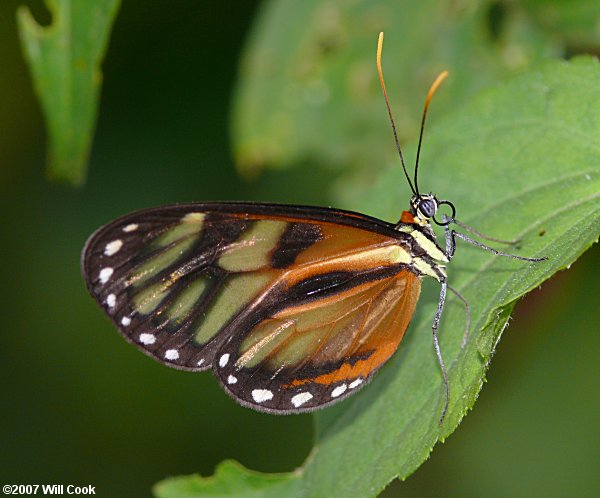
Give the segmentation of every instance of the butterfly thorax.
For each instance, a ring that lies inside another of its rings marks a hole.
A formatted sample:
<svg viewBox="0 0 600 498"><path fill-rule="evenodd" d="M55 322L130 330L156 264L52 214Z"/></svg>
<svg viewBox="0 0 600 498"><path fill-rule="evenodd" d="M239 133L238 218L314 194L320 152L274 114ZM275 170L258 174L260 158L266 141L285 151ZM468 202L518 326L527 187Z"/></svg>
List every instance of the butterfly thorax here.
<svg viewBox="0 0 600 498"><path fill-rule="evenodd" d="M440 281L446 278L445 265L449 260L444 250L437 244L435 232L431 228L430 220L435 214L438 204L437 199L431 194L414 195L411 201L411 207L409 211L403 211L400 220L395 226L396 230L409 234L411 243L412 266L423 276L431 276Z"/></svg>

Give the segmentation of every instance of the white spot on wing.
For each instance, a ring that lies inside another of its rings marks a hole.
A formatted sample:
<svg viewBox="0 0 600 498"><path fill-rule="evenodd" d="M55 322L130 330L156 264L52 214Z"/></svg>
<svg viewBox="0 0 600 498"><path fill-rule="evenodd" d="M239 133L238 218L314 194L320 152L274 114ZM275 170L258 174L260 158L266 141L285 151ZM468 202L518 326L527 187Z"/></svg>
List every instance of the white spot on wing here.
<svg viewBox="0 0 600 498"><path fill-rule="evenodd" d="M112 308L115 306L116 302L116 298L115 294L110 293L106 298L106 303L108 306L108 307Z"/></svg>
<svg viewBox="0 0 600 498"><path fill-rule="evenodd" d="M99 275L99 279L102 284L105 284L109 280L112 275L114 271L113 268L107 267L100 270Z"/></svg>
<svg viewBox="0 0 600 498"><path fill-rule="evenodd" d="M173 361L173 360L177 360L179 357L179 352L175 349L170 349L165 352L165 359Z"/></svg>
<svg viewBox="0 0 600 498"><path fill-rule="evenodd" d="M156 339L156 338L153 334L147 333L143 333L139 335L139 340L142 344L147 345L151 345L155 343Z"/></svg>
<svg viewBox="0 0 600 498"><path fill-rule="evenodd" d="M138 226L138 224L133 223L124 227L123 230L125 232L131 232L137 230Z"/></svg>
<svg viewBox="0 0 600 498"><path fill-rule="evenodd" d="M107 256L111 256L115 254L119 251L123 244L123 243L120 239L116 239L105 246L104 254Z"/></svg>
<svg viewBox="0 0 600 498"><path fill-rule="evenodd" d="M219 366L222 368L226 366L229 360L230 356L230 355L226 353L227 354L223 354L219 360Z"/></svg>
<svg viewBox="0 0 600 498"><path fill-rule="evenodd" d="M335 387L331 393L331 397L333 398L338 397L344 393L347 389L347 385L345 384L343 384L339 386Z"/></svg>
<svg viewBox="0 0 600 498"><path fill-rule="evenodd" d="M121 320L121 324L124 326L126 326L130 325L131 321L131 318L127 317L123 317Z"/></svg>
<svg viewBox="0 0 600 498"><path fill-rule="evenodd" d="M252 391L251 395L255 402L260 403L273 399L273 395L272 391L264 389L256 389Z"/></svg>
<svg viewBox="0 0 600 498"><path fill-rule="evenodd" d="M353 389L354 388L355 388L361 384L363 383L363 379L359 378L353 381L353 382L349 384L349 387Z"/></svg>
<svg viewBox="0 0 600 498"><path fill-rule="evenodd" d="M237 383L237 378L231 375L230 375L227 380L228 385L229 384L233 384Z"/></svg>
<svg viewBox="0 0 600 498"><path fill-rule="evenodd" d="M204 362L204 359L200 359L199 361L198 359L197 366L201 366Z"/></svg>
<svg viewBox="0 0 600 498"><path fill-rule="evenodd" d="M292 397L291 400L292 404L297 408L308 401L313 398L312 394L308 392L302 392Z"/></svg>

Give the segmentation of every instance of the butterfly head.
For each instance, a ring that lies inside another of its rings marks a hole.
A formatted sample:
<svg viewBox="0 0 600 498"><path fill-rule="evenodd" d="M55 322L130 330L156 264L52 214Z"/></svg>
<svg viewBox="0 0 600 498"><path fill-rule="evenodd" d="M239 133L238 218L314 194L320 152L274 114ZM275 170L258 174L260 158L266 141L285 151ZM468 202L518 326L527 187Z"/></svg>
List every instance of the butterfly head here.
<svg viewBox="0 0 600 498"><path fill-rule="evenodd" d="M410 204L410 212L404 211L400 221L406 223L415 223L421 226L428 226L431 220L442 227L452 223L455 213L455 207L448 201L440 201L432 194L423 194L419 192L418 177L419 161L425 123L428 109L431 99L439 87L448 75L448 71L443 71L439 74L430 87L425 100L420 130L415 163L414 176L412 180L407 170L397 134L384 80L381 61L383 41L383 31L379 36L376 61L379 78L398 153L406 179L413 193ZM444 216L442 222L436 221L435 215L439 207L444 204L449 205L453 213L450 217Z"/></svg>
<svg viewBox="0 0 600 498"><path fill-rule="evenodd" d="M430 219L434 217L438 208L438 202L436 198L433 194L416 194L411 199L411 209L414 215L421 221L428 223Z"/></svg>
<svg viewBox="0 0 600 498"><path fill-rule="evenodd" d="M448 225L454 219L456 212L454 205L449 201L444 200L440 201L431 193L427 194L415 193L411 199L410 203L411 209L411 213L414 217L414 219L419 225L424 226L428 225L432 219L437 225L443 226ZM436 220L435 216L440 206L445 204L451 208L451 216L445 217L442 222Z"/></svg>

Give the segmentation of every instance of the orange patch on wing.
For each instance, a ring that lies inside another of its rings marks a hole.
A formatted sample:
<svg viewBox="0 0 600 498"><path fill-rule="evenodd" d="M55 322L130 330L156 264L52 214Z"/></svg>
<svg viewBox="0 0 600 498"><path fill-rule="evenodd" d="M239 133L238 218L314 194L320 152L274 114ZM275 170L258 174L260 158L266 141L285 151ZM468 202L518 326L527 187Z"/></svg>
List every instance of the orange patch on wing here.
<svg viewBox="0 0 600 498"><path fill-rule="evenodd" d="M352 352L345 357L346 361L336 369L313 378L303 379L295 379L283 387L294 387L308 383L315 383L328 385L341 381L358 378L367 378L393 355L402 339L414 312L420 291L420 279L409 271L402 271L397 275L390 278L388 283L380 293L383 297L381 301L376 304L365 319L360 333L355 340L355 346ZM353 357L361 357L358 361L352 362Z"/></svg>
<svg viewBox="0 0 600 498"><path fill-rule="evenodd" d="M300 254L296 260L296 264L301 265L331 258L337 258L344 255L360 252L365 252L370 249L392 244L398 244L397 240L393 238L373 232L352 227L323 223L319 223L322 235L322 239L316 242Z"/></svg>
<svg viewBox="0 0 600 498"><path fill-rule="evenodd" d="M393 263L385 249L394 246L403 246L403 242L396 238L368 230L326 221L308 220L300 218L272 215L267 217L253 214L240 214L232 213L231 217L248 220L264 220L281 221L318 226L321 234L321 238L299 253L296 258L294 264L286 268L288 285L293 285L302 280L325 272L345 270L350 271L358 271L366 269L389 265ZM356 218L362 218L357 213Z"/></svg>

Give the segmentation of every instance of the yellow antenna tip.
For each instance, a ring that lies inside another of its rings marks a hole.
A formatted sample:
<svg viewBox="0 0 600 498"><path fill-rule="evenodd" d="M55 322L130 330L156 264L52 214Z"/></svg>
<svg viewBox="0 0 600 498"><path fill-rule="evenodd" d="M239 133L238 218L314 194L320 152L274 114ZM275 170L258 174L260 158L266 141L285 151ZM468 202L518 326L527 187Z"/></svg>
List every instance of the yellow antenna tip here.
<svg viewBox="0 0 600 498"><path fill-rule="evenodd" d="M384 33L380 32L378 39L376 62L379 74L381 80L382 72L381 66L382 50L384 37Z"/></svg>
<svg viewBox="0 0 600 498"><path fill-rule="evenodd" d="M445 79L449 76L449 71L445 70L438 75L432 84L428 92L426 99L425 107L428 107L429 103L431 99Z"/></svg>

